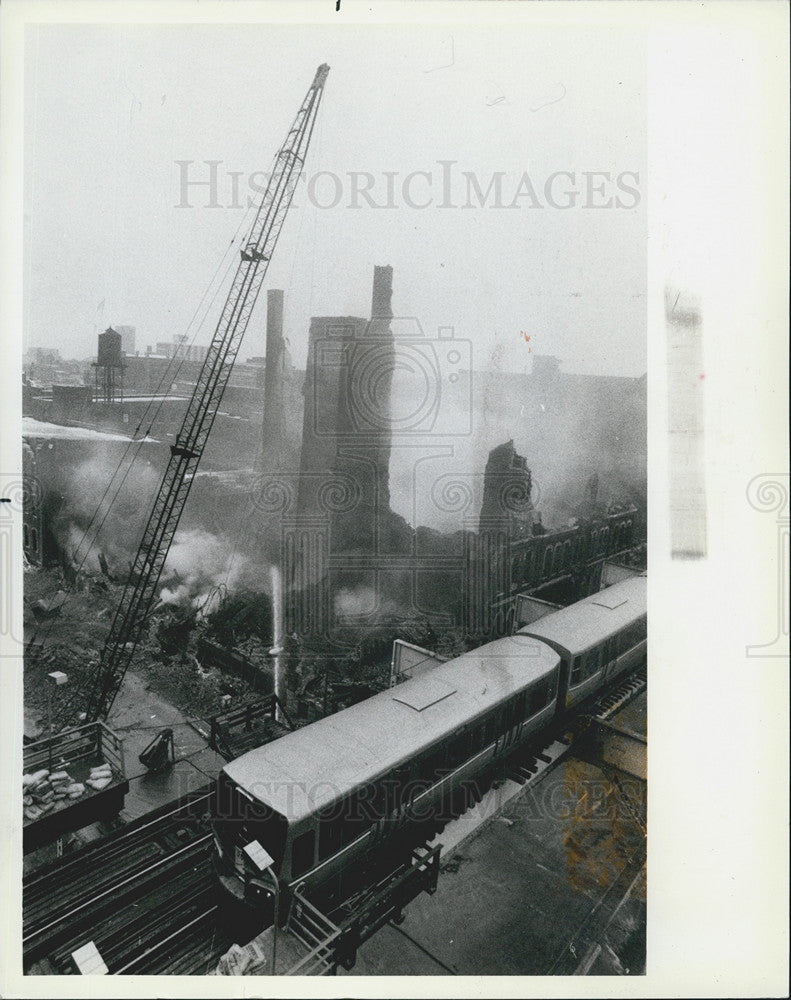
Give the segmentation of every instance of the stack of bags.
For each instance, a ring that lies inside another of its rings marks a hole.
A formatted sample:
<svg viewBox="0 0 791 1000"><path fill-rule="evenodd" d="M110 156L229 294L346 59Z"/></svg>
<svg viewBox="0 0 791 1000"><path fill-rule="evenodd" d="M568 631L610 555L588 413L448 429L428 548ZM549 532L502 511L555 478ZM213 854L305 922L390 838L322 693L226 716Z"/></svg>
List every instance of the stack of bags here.
<svg viewBox="0 0 791 1000"><path fill-rule="evenodd" d="M23 775L23 797L24 815L26 820L32 820L37 819L54 807L54 790L48 779L50 772L45 769L34 773Z"/></svg>
<svg viewBox="0 0 791 1000"><path fill-rule="evenodd" d="M64 769L56 773L50 773L49 780L55 791L55 800L68 798L70 801L80 797L85 791L85 785L74 781Z"/></svg>
<svg viewBox="0 0 791 1000"><path fill-rule="evenodd" d="M85 783L95 790L101 790L111 783L112 777L112 771L110 765L106 763L99 766L92 768L89 777Z"/></svg>
<svg viewBox="0 0 791 1000"><path fill-rule="evenodd" d="M36 820L60 803L79 798L85 791L85 785L74 781L65 769L54 772L45 769L31 774L23 774L23 798L24 816L26 820Z"/></svg>

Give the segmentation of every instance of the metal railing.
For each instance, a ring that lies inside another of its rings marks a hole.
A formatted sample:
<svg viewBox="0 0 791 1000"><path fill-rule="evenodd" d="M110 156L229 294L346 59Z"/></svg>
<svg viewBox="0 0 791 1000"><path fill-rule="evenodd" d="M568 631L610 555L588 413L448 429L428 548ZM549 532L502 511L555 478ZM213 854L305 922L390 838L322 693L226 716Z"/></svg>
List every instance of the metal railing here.
<svg viewBox="0 0 791 1000"><path fill-rule="evenodd" d="M299 888L295 891L286 926L286 930L303 943L308 949L307 954L288 971L287 975L325 975L331 973L336 966L334 945L341 933L341 929L303 896Z"/></svg>
<svg viewBox="0 0 791 1000"><path fill-rule="evenodd" d="M93 722L37 741L24 747L23 758L25 771L29 773L45 767L51 771L55 763L63 759L70 762L93 757L98 757L110 764L114 771L123 778L125 774L123 743L114 732L101 722Z"/></svg>

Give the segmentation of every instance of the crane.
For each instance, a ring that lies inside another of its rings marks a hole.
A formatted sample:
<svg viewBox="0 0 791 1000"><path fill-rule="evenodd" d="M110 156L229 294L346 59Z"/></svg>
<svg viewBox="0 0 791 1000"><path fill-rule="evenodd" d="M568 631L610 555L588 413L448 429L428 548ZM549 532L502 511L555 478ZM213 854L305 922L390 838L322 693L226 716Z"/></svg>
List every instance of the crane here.
<svg viewBox="0 0 791 1000"><path fill-rule="evenodd" d="M87 684L86 720L92 722L107 717L139 642L146 617L150 612L159 579L237 354L288 211L313 132L329 68L328 64L320 65L276 159L273 170L250 229L242 245L237 269L174 443L125 586L98 663Z"/></svg>

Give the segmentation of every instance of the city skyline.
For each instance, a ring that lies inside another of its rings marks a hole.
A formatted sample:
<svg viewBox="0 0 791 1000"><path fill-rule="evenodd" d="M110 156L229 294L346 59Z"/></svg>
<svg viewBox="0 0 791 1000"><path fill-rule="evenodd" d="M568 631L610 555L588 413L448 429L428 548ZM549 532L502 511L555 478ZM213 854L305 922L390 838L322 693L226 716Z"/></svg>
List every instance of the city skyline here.
<svg viewBox="0 0 791 1000"><path fill-rule="evenodd" d="M607 34L607 48L618 56L602 64L599 32L534 28L505 41L500 33L463 27L407 29L394 38L383 28L363 27L353 37L332 27L254 26L39 26L29 33L26 140L25 346L44 346L54 333L65 352L90 357L96 332L119 322L137 327L138 348L184 334L204 292L222 299L222 273L211 279L244 218L246 197L255 195L295 100L321 60L332 67L316 137L284 236L285 253L275 256L266 286L285 289L285 326L296 365L304 362L310 318L316 315L367 315L367 275L375 264L392 264L398 277L393 290L394 313L417 318L429 337L444 325L475 341L480 366L530 371L525 333L533 351L560 356L567 370L640 376L645 370L645 122L642 45L627 30ZM264 322L257 311L240 356L263 355ZM208 344L215 319L210 311L194 342ZM257 65L256 54L264 45L271 54L265 66Z"/></svg>

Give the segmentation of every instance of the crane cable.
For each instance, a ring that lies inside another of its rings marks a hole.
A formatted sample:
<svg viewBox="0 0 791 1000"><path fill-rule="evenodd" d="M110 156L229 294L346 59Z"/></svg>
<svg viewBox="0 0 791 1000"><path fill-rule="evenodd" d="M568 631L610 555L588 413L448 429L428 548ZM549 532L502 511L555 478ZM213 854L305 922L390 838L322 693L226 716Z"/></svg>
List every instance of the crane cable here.
<svg viewBox="0 0 791 1000"><path fill-rule="evenodd" d="M160 413L165 398L159 394L167 379L171 383L176 380L186 360L185 355L179 360L175 354L161 375L154 392L138 422L132 437L126 445L86 527L71 556L72 562L77 562L80 549L88 537L105 501L113 488L113 483L130 455L133 448L137 446L122 477L116 486L109 503L97 524L85 553L74 571L76 578L83 569L93 547L96 543L103 526L147 440ZM199 323L194 328L190 343L191 347L198 333L203 327L210 311L234 264L231 252L254 207L249 204L231 240L223 254L185 330L185 335L194 324L213 285L224 265L225 271L221 280L217 285ZM42 643L48 640L55 623L53 618L48 624L41 639ZM136 437L145 423L149 424L143 438ZM155 407L149 421L149 414L155 402ZM35 631L31 643L38 637Z"/></svg>

